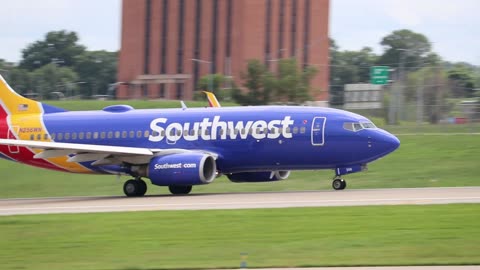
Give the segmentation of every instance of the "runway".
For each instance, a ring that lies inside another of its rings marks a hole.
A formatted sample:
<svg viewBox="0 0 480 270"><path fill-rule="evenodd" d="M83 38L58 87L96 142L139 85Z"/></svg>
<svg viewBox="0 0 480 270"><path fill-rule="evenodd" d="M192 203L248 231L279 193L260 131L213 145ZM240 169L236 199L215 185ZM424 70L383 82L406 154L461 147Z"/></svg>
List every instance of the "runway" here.
<svg viewBox="0 0 480 270"><path fill-rule="evenodd" d="M418 188L349 190L337 191L266 192L256 193L195 194L184 196L160 195L137 198L129 198L122 196L46 198L18 199L6 199L0 200L0 215L40 214L61 213L79 213L102 212L172 210L240 209L267 208L306 207L385 205L418 204L416 205L433 204L466 203L480 203L480 187L460 187L456 188Z"/></svg>

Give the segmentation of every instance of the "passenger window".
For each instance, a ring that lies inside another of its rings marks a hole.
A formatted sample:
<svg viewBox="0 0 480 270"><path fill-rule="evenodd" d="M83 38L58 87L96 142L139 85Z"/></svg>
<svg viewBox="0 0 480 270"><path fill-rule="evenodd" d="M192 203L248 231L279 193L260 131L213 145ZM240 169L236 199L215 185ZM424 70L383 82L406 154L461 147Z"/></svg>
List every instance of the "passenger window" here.
<svg viewBox="0 0 480 270"><path fill-rule="evenodd" d="M86 139L91 139L92 135L92 133L91 132L87 132L86 135Z"/></svg>
<svg viewBox="0 0 480 270"><path fill-rule="evenodd" d="M159 136L159 132L155 131L153 131L152 134L152 136L157 137L155 136Z"/></svg>
<svg viewBox="0 0 480 270"><path fill-rule="evenodd" d="M84 139L84 132L80 132L79 135L79 139L82 140Z"/></svg>
<svg viewBox="0 0 480 270"><path fill-rule="evenodd" d="M100 136L102 138L100 139L105 139L106 137L106 132L101 132Z"/></svg>
<svg viewBox="0 0 480 270"><path fill-rule="evenodd" d="M48 134L44 134L44 140L48 140L49 138Z"/></svg>
<svg viewBox="0 0 480 270"><path fill-rule="evenodd" d="M307 133L306 132L306 127L301 127L300 129L300 133L303 134Z"/></svg>
<svg viewBox="0 0 480 270"><path fill-rule="evenodd" d="M41 134L38 134L37 136L37 140L41 140L42 136L41 138Z"/></svg>
<svg viewBox="0 0 480 270"><path fill-rule="evenodd" d="M58 140L63 140L63 134L62 133L58 133Z"/></svg>
<svg viewBox="0 0 480 270"><path fill-rule="evenodd" d="M64 137L66 139L64 140L69 140L70 138L70 133L65 133Z"/></svg>
<svg viewBox="0 0 480 270"><path fill-rule="evenodd" d="M145 130L144 133L144 137L146 138L150 137L148 136L150 135L148 130Z"/></svg>
<svg viewBox="0 0 480 270"><path fill-rule="evenodd" d="M98 132L94 132L93 135L93 139L98 139L99 135L99 133Z"/></svg>
<svg viewBox="0 0 480 270"><path fill-rule="evenodd" d="M205 135L208 136L210 135L210 130L209 129L205 129Z"/></svg>
<svg viewBox="0 0 480 270"><path fill-rule="evenodd" d="M76 140L77 138L77 133L75 132L73 133L72 134L72 140Z"/></svg>
<svg viewBox="0 0 480 270"><path fill-rule="evenodd" d="M298 127L294 127L293 129L293 133L296 134L298 134L299 128Z"/></svg>
<svg viewBox="0 0 480 270"><path fill-rule="evenodd" d="M224 132L224 130L222 129L219 130L219 135L222 136L223 136Z"/></svg>
<svg viewBox="0 0 480 270"><path fill-rule="evenodd" d="M112 139L113 137L113 132L111 131L110 130L107 134L108 139Z"/></svg>
<svg viewBox="0 0 480 270"><path fill-rule="evenodd" d="M55 140L56 136L55 132L54 134L53 132L51 135L52 140Z"/></svg>
<svg viewBox="0 0 480 270"><path fill-rule="evenodd" d="M30 140L33 140L31 141L35 140L35 138L34 134L31 134L30 136Z"/></svg>
<svg viewBox="0 0 480 270"><path fill-rule="evenodd" d="M116 139L120 138L120 133L121 132L117 131L115 133L115 138L118 138Z"/></svg>
<svg viewBox="0 0 480 270"><path fill-rule="evenodd" d="M122 131L122 138L127 138L127 131Z"/></svg>

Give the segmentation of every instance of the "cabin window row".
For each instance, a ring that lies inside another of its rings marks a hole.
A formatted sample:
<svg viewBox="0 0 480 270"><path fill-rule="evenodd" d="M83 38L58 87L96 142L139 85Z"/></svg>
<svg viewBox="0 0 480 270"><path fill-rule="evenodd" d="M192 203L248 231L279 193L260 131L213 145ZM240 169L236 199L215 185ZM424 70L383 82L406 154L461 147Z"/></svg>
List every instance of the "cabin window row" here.
<svg viewBox="0 0 480 270"><path fill-rule="evenodd" d="M165 136L165 130L163 130L159 133L155 131L151 133L147 129L144 131L128 131L92 132L52 133L51 138L53 140L79 140L88 139L86 140L95 139L124 139L143 138L141 137L148 138L152 133L152 136L159 136L157 135ZM204 134L209 136L211 132L208 128L202 134L202 130L196 130L193 129L189 130L185 130L183 134L192 136ZM289 128L285 129L287 133L300 134L306 134L306 127L294 127L293 129ZM276 128L270 129L271 130L258 128L256 131L257 134L265 134L269 133L274 134L279 133L280 129ZM43 140L47 140L51 137L47 134L32 134L29 140ZM247 129L233 129L233 134L236 135L240 133L244 135L247 133ZM179 136L183 133L179 130L171 129L169 136ZM230 129L220 129L218 133L219 137L225 134L230 134ZM248 134L252 134L254 129L249 129Z"/></svg>

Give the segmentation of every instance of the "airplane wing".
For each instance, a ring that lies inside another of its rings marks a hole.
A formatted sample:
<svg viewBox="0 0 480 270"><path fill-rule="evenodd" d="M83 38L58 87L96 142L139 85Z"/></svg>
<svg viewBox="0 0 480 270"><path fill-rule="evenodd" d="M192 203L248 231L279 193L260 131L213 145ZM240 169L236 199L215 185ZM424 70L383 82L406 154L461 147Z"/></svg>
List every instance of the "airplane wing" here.
<svg viewBox="0 0 480 270"><path fill-rule="evenodd" d="M63 156L70 156L67 162L77 162L94 161L91 165L112 165L125 163L136 164L146 164L155 156L169 155L174 154L192 152L201 152L211 154L215 159L219 156L217 154L204 151L183 149L178 148L170 149L154 149L131 147L100 145L85 144L63 143L20 140L0 139L0 145L5 145L27 147L38 150L34 158L41 159L51 158Z"/></svg>

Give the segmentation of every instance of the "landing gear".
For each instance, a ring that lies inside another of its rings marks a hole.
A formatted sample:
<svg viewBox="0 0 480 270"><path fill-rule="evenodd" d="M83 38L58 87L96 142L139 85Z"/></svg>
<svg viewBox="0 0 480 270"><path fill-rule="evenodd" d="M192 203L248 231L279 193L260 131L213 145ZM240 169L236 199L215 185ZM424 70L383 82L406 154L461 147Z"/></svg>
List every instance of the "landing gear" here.
<svg viewBox="0 0 480 270"><path fill-rule="evenodd" d="M127 197L139 197L144 196L147 190L147 186L145 182L139 178L137 179L133 179L126 181L123 188L124 192Z"/></svg>
<svg viewBox="0 0 480 270"><path fill-rule="evenodd" d="M335 178L332 183L332 185L333 189L338 190L342 190L346 188L346 181L344 179L336 178Z"/></svg>
<svg viewBox="0 0 480 270"><path fill-rule="evenodd" d="M174 195L185 195L190 193L192 189L192 186L169 186L169 191Z"/></svg>

